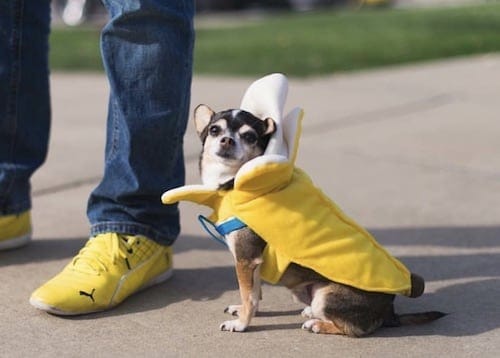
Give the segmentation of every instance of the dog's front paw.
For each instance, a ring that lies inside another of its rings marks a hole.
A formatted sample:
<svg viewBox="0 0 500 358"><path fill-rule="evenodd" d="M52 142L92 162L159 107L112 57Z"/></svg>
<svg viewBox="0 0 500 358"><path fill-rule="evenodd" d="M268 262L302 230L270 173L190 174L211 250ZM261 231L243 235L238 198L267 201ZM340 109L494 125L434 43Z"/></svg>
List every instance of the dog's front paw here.
<svg viewBox="0 0 500 358"><path fill-rule="evenodd" d="M227 313L233 316L239 316L239 311L240 311L242 306L240 305L229 305L229 306L225 308L224 313Z"/></svg>
<svg viewBox="0 0 500 358"><path fill-rule="evenodd" d="M301 316L305 318L313 318L313 315L311 306L306 306L301 313Z"/></svg>
<svg viewBox="0 0 500 358"><path fill-rule="evenodd" d="M238 319L234 320L231 320L223 322L220 326L220 330L222 331L239 332L243 332L246 330L247 326Z"/></svg>

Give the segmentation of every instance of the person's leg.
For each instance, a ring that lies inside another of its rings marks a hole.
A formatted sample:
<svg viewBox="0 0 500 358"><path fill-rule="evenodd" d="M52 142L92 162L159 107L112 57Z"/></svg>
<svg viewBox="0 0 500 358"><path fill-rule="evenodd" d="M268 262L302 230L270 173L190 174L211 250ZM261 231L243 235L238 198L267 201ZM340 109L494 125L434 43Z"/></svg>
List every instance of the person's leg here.
<svg viewBox="0 0 500 358"><path fill-rule="evenodd" d="M107 125L107 139L104 178L91 195L88 206L88 216L92 226L91 236L107 232L115 232L146 236L163 245L171 245L179 231L177 207L162 205L160 199L162 192L166 189L184 185L184 167L182 142L188 116L192 65L192 29L191 24L193 9L192 0L180 1L149 0L145 1L104 1L112 19L102 32L101 46L104 65L111 88Z"/></svg>
<svg viewBox="0 0 500 358"><path fill-rule="evenodd" d="M50 28L50 0L27 1L17 0L0 1L0 248L9 248L26 242L30 235L29 211L31 207L30 190L30 176L44 162L47 152L50 122L50 108L48 66L48 39Z"/></svg>
<svg viewBox="0 0 500 358"><path fill-rule="evenodd" d="M177 206L162 206L160 198L163 190L184 184L184 169L182 145L188 114L192 66L194 0L104 0L111 19L102 34L102 56L111 91L109 103L104 178L88 199L88 216L91 223L91 238L80 252L63 271L33 293L30 300L33 306L55 314L70 315L99 311L111 308L139 289L163 281L171 275L172 255L170 246L180 231Z"/></svg>

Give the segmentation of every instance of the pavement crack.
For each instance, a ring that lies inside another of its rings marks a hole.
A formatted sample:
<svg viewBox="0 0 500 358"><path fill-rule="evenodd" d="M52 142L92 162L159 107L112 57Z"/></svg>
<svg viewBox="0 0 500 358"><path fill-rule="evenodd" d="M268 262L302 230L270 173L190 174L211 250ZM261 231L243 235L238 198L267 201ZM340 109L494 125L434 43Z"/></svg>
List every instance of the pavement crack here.
<svg viewBox="0 0 500 358"><path fill-rule="evenodd" d="M323 133L328 131L346 129L358 126L389 120L406 115L425 111L441 107L450 104L457 100L456 94L448 93L440 93L432 96L395 106L344 116L332 121L309 125L303 132L304 137L318 133ZM95 176L43 188L33 191L33 197L40 197L78 188L82 186L99 183L101 177ZM191 163L198 160L200 153L185 153L185 163ZM451 170L463 172L467 171L462 168L454 168ZM484 173L488 175L497 179L496 173Z"/></svg>
<svg viewBox="0 0 500 358"><path fill-rule="evenodd" d="M500 172L493 170L491 171L467 166L441 162L437 163L430 162L414 158L401 157L397 155L376 155L362 151L353 149L343 149L342 153L346 155L357 156L355 157L363 158L371 162L377 161L377 162L416 167L428 171L446 173L461 176L467 176L476 180L480 179L497 182L500 178Z"/></svg>
<svg viewBox="0 0 500 358"><path fill-rule="evenodd" d="M373 123L380 122L415 113L423 112L441 107L447 105L456 101L458 97L454 94L448 93L443 93L398 105L370 111L349 115L330 121L320 122L322 123L308 125L303 132L305 136L318 133L322 133L333 130L340 130Z"/></svg>
<svg viewBox="0 0 500 358"><path fill-rule="evenodd" d="M33 191L32 194L33 197L40 197L59 193L64 191L76 189L83 186L90 185L94 185L100 182L102 176L93 176L95 177L90 177L59 184L38 189ZM190 163L198 160L199 154L192 153L190 154L185 154L185 164Z"/></svg>
<svg viewBox="0 0 500 358"><path fill-rule="evenodd" d="M100 181L101 177L90 177L82 179L59 184L36 190L33 191L32 194L33 197L40 197L44 196L58 193L64 191L75 189L86 185L95 184Z"/></svg>

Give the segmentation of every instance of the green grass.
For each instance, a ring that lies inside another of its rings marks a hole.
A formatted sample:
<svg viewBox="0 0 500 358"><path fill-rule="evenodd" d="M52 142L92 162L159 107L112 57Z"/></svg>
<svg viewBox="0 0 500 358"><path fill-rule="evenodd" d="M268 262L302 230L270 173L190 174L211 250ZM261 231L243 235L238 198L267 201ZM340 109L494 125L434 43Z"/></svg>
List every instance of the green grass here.
<svg viewBox="0 0 500 358"><path fill-rule="evenodd" d="M50 41L50 65L52 70L82 70L93 71L97 70L102 71L102 62L100 56L99 44L100 34L99 30L88 28L56 28L52 30Z"/></svg>
<svg viewBox="0 0 500 358"><path fill-rule="evenodd" d="M271 17L255 23L248 23L239 27L198 29L195 50L195 72L201 74L248 75L254 76L276 71L284 72L291 76L307 76L354 70L456 56L500 51L500 2L495 2L483 5L457 8L440 8L405 10L383 9L356 11L331 11L319 13L289 14ZM97 46L98 33L91 30L55 30L52 39L52 66L56 69L101 69Z"/></svg>

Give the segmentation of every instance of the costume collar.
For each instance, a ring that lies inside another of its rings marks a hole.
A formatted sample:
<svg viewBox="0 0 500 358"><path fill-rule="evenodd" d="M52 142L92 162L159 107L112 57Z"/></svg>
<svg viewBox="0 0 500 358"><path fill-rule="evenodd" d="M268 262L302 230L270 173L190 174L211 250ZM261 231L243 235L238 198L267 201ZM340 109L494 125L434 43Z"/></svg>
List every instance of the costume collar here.
<svg viewBox="0 0 500 358"><path fill-rule="evenodd" d="M225 236L234 231L247 227L247 225L236 217L231 217L218 224L214 223L204 216L199 214L198 219L202 226L212 238L219 242L227 247L228 245Z"/></svg>

